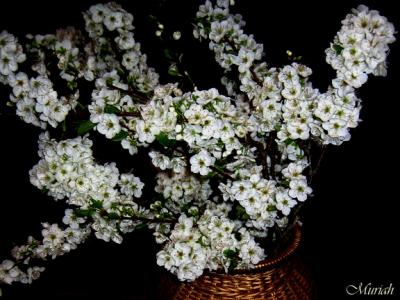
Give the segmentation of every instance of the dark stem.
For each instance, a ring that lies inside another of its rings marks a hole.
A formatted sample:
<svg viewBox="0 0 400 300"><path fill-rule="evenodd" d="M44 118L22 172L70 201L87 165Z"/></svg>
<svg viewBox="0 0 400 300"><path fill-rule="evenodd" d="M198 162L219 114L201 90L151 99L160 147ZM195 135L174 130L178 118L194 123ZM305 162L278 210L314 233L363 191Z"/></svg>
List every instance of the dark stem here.
<svg viewBox="0 0 400 300"><path fill-rule="evenodd" d="M144 104L150 101L150 99L140 94L139 91L135 90L133 87L129 86L128 90L125 90L116 86L112 85L109 87L120 91L128 95L134 97L132 98L136 98L137 101L143 104Z"/></svg>
<svg viewBox="0 0 400 300"><path fill-rule="evenodd" d="M273 179L277 178L276 177L275 169L276 161L276 144L275 140L277 136L277 134L275 131L271 131L267 139L267 149L271 162L270 173Z"/></svg>
<svg viewBox="0 0 400 300"><path fill-rule="evenodd" d="M129 87L129 91L128 95L132 96L136 98L141 100L141 101L138 102L145 103L146 103L150 101L150 99L146 97L141 95L137 90L133 89L133 87Z"/></svg>
<svg viewBox="0 0 400 300"><path fill-rule="evenodd" d="M231 180L235 180L234 179L228 172L221 170L220 169L213 166L210 166L211 169L216 172Z"/></svg>
<svg viewBox="0 0 400 300"><path fill-rule="evenodd" d="M316 166L313 170L313 171L310 178L310 185L312 182L312 180L315 175L319 169L323 158L326 152L327 147L325 146L327 145L323 145L321 149L320 155Z"/></svg>
<svg viewBox="0 0 400 300"><path fill-rule="evenodd" d="M263 83L258 77L254 70L254 67L252 66L250 66L249 70L250 70L252 77L252 78L258 85L262 87L263 85Z"/></svg>
<svg viewBox="0 0 400 300"><path fill-rule="evenodd" d="M116 114L117 116L124 117L139 117L141 116L140 112L120 112Z"/></svg>
<svg viewBox="0 0 400 300"><path fill-rule="evenodd" d="M267 162L267 158L266 149L263 149L263 144L258 142L256 142L256 146L258 151L260 155L260 162L263 168L262 171L263 176L267 179L271 178L270 177L269 170Z"/></svg>

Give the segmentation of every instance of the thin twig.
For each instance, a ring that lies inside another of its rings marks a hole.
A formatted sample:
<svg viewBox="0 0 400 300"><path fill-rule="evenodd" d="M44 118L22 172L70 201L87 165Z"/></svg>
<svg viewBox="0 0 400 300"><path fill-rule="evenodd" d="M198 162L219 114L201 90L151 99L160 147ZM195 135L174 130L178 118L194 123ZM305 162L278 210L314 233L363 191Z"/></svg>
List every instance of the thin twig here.
<svg viewBox="0 0 400 300"><path fill-rule="evenodd" d="M270 173L273 179L275 179L276 175L275 171L276 159L276 141L275 143L276 135L276 131L272 131L269 135L267 141L267 150L269 154L269 156L271 160L271 164Z"/></svg>
<svg viewBox="0 0 400 300"><path fill-rule="evenodd" d="M326 145L323 145L321 149L320 157L319 158L316 166L313 171L310 179L310 183L311 183L313 178L319 169L323 158L327 148Z"/></svg>
<svg viewBox="0 0 400 300"><path fill-rule="evenodd" d="M118 90L121 92L126 93L126 94L135 98L137 98L136 100L140 99L141 100L137 102L144 104L150 101L150 99L138 93L140 92L137 90L130 86L129 86L128 90L123 89L119 87L112 85L111 88Z"/></svg>
<svg viewBox="0 0 400 300"><path fill-rule="evenodd" d="M262 87L263 86L263 82L258 78L257 74L256 74L253 66L250 66L249 70L250 70L252 77L252 78L258 85Z"/></svg>
<svg viewBox="0 0 400 300"><path fill-rule="evenodd" d="M260 161L263 168L262 169L262 173L265 178L268 179L270 178L269 170L267 162L267 158L266 149L263 149L263 144L259 142L256 142L256 146L258 151L260 155Z"/></svg>
<svg viewBox="0 0 400 300"><path fill-rule="evenodd" d="M216 172L231 180L235 180L234 179L228 172L223 171L218 168L217 168L214 166L210 166L211 169Z"/></svg>
<svg viewBox="0 0 400 300"><path fill-rule="evenodd" d="M141 116L140 112L120 112L116 114L117 116L126 117L139 117Z"/></svg>

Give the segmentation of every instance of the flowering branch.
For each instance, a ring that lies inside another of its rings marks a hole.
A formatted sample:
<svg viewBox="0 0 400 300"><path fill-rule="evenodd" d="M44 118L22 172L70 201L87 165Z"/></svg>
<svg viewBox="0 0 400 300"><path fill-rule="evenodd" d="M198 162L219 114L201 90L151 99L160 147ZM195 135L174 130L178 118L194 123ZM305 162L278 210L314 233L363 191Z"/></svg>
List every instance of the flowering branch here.
<svg viewBox="0 0 400 300"><path fill-rule="evenodd" d="M15 104L16 112L24 121L44 129L49 125L57 130L66 130L67 115L78 105L79 91L88 90L80 86L90 82L91 99L72 117L79 119L78 137L61 141L50 138L50 132L44 133L39 138L39 161L30 172L31 183L57 200L64 200L73 210L67 209L63 221L68 227L64 230L54 224L44 224L43 242L36 244L31 240L17 251L16 263L27 255L43 258L64 254L85 239L90 229L98 239L122 243L122 236L145 224L154 231L155 240L163 247L157 255L157 263L177 275L180 280L194 280L206 270L251 268L268 255L258 242L261 236L277 243L298 219L299 210L312 192L310 184L327 145L339 145L350 139L350 129L358 125L361 100L356 97L356 89L366 82L369 74L385 76L388 45L394 41L394 26L376 11L361 6L346 17L339 32L326 52L327 61L336 71L336 77L326 92L314 88L309 80L311 69L295 61L281 68L269 68L262 60L263 46L255 41L253 36L244 33L244 22L240 16L231 14L229 2L223 0L214 5L209 0L198 8L194 33L196 38L207 40L218 64L231 76L237 73L236 80L225 76L221 79L229 98L214 88L184 92L174 83L159 84L159 75L147 64L147 60L133 34L133 16L114 3L93 5L84 15L86 33L70 28L45 36L30 36L25 47L12 35L4 31L0 34L0 81L11 89L10 101ZM100 165L95 161L91 148L93 143L88 134L93 129L135 155L140 147L146 150L157 173L152 203L147 207L139 205L144 183L131 173L121 173L114 163ZM0 264L0 280L6 283L15 281L28 282L37 277L42 268L28 269L24 274L11 259ZM49 77L48 60L55 59L59 75L73 93L61 97ZM312 170L312 144L323 147L316 168ZM32 68L34 76L29 76L21 70L27 65ZM169 73L181 71L192 82L188 71L179 68ZM30 66L29 61L34 55L38 58ZM77 239L70 240L69 232Z"/></svg>

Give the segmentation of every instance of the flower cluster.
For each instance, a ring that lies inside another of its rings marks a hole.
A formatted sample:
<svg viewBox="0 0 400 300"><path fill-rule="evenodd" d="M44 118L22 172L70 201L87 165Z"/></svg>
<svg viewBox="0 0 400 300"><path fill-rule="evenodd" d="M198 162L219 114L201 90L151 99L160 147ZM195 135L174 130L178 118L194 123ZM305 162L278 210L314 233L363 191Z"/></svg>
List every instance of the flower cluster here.
<svg viewBox="0 0 400 300"><path fill-rule="evenodd" d="M91 7L84 15L86 30L92 42L92 43L85 48L88 54L87 59L87 71L86 78L90 80L97 78L101 78L106 71L111 70L117 70L123 75L126 82L138 91L145 94L152 91L158 83L158 75L153 69L148 67L146 62L147 58L140 50L140 43L135 41L133 33L133 16L124 10L116 3L109 3L107 4L98 4ZM106 32L113 35L113 40L106 38ZM110 80L109 84L118 87L118 82L114 82ZM122 57L121 61L117 60L118 55Z"/></svg>
<svg viewBox="0 0 400 300"><path fill-rule="evenodd" d="M7 77L11 74L15 73L18 69L18 65L26 60L26 56L23 52L22 46L19 44L17 39L11 34L6 31L2 31L0 34L0 82L4 84L8 79Z"/></svg>
<svg viewBox="0 0 400 300"><path fill-rule="evenodd" d="M26 283L36 279L44 268L28 266L32 260L59 256L77 247L92 231L97 238L122 243L122 235L145 225L152 230L159 249L157 263L178 276L180 280L194 280L206 271L224 270L228 272L238 268L251 268L269 255L269 249L261 247L264 237L277 244L297 219L300 206L312 193L311 184L315 159L313 150L329 144L339 145L351 138L350 129L358 126L361 103L356 89L366 82L369 74L385 76L388 45L395 41L393 25L375 11L362 6L346 16L341 29L326 52L327 61L337 73L326 92L314 88L310 80L312 70L297 60L279 68L269 67L264 61L263 46L255 41L253 35L245 33L243 17L230 12L231 1L219 0L214 4L207 0L196 13L194 37L208 42L217 62L225 72L221 80L227 94L214 88L187 90L182 82L160 84L158 74L147 64L147 60L133 34L133 16L115 3L93 5L84 14L86 32L71 28L57 31L54 35L28 35L25 49L11 33L0 33L0 82L11 87L10 101L17 105L17 113L24 121L43 128L48 124L67 135L72 126L57 129L58 123L68 123L67 114L77 125L78 137L60 141L51 138L47 131L39 136L39 161L30 172L30 182L56 200L64 200L69 207L62 218L65 226L43 223L42 242L30 238L27 244L13 249L14 260L5 260L0 266L0 281L7 283L18 281ZM157 180L153 192L143 193L144 183L131 173L120 173L115 163L99 164L93 156L91 135L99 134L113 142L117 142L132 155L144 150L152 168L147 169ZM69 96L61 96L51 78L55 73L46 66L55 59L61 81L70 92ZM19 70L19 64L27 64L24 51L35 59L31 69L38 74L31 76ZM78 103L79 91L89 91L87 102ZM180 31L171 35L175 41L181 39ZM160 23L156 35L161 36L164 27Z"/></svg>
<svg viewBox="0 0 400 300"><path fill-rule="evenodd" d="M35 240L33 237L29 237L25 245L14 247L11 252L13 260L4 260L0 266L0 280L10 284L13 282L30 283L39 277L40 273L44 271L44 267L34 266L30 266L31 261L44 260L49 257L55 258L76 249L78 245L86 240L90 233L90 227L84 224L86 220L80 217L76 217L71 209L66 209L63 223L68 226L64 229L60 228L58 224L43 223L42 237L42 241Z"/></svg>
<svg viewBox="0 0 400 300"><path fill-rule="evenodd" d="M357 88L364 84L367 80L368 74L373 74L379 76L386 76L386 63L387 53L389 49L388 44L395 42L394 35L395 31L393 24L389 23L385 17L380 15L378 11L370 9L362 4L358 8L353 10L342 22L343 26L338 33L330 47L326 51L327 56L326 60L337 72L337 78L342 80L352 87Z"/></svg>
<svg viewBox="0 0 400 300"><path fill-rule="evenodd" d="M326 94L314 89L308 80L311 70L306 66L296 63L279 69L267 67L265 63L260 61L263 49L262 45L256 43L253 36L245 34L242 29L245 24L240 15L230 15L228 1L222 1L215 7L207 0L206 4L201 6L197 15L198 21L195 36L210 40L209 47L214 51L216 60L226 71L228 75L221 80L225 85L229 94L243 93L251 101L254 116L260 125L259 131L266 133L277 130L280 140L295 139L307 140L311 136L325 144L339 144L350 139L349 129L357 126L361 104L354 92L354 88L359 88L367 79L367 74L385 75L385 63L389 44L395 41L393 25L375 11L369 11L365 6L361 6L346 17L341 30L327 51L327 62L338 72ZM234 67L238 69L240 85L236 86L236 79L229 79L228 74Z"/></svg>
<svg viewBox="0 0 400 300"><path fill-rule="evenodd" d="M157 186L155 187L155 191L163 196L166 201L164 203L156 202L152 205L155 207L163 207L167 212L171 212L175 214L178 214L184 210L184 207L195 208L192 206L203 206L207 203L212 192L212 190L209 184L209 180L200 180L192 175L182 172L182 173L170 175L166 173L159 173L157 176Z"/></svg>
<svg viewBox="0 0 400 300"><path fill-rule="evenodd" d="M118 243L122 241L119 228L120 222L109 217L110 214L124 215L120 208L130 209L129 214L139 213L139 206L132 201L132 197L141 198L143 185L139 178L131 174L121 174L114 163L103 165L96 164L91 151L92 141L86 137L60 141L50 140L48 133L41 135L39 139L39 155L42 159L30 172L31 183L39 189L47 191L47 194L57 200L65 199L68 204L79 208L75 214L90 215L93 219L92 227L97 237L107 241L112 240Z"/></svg>
<svg viewBox="0 0 400 300"><path fill-rule="evenodd" d="M230 205L226 204L216 205L210 204L200 217L188 217L184 214L179 218L178 222L170 233L168 242L161 251L157 253L157 263L177 275L180 280L194 280L202 274L204 269L216 270L222 267L227 271L236 267L243 268L248 268L258 263L265 257L263 249L254 241L254 239L247 230L234 222L227 215L231 209Z"/></svg>
<svg viewBox="0 0 400 300"><path fill-rule="evenodd" d="M38 62L32 65L32 69L39 74L35 77L30 77L24 72L18 70L18 63L24 62L26 58L22 47L14 36L6 32L2 32L0 42L4 43L4 53L8 53L3 60L8 62L8 67L3 69L1 80L2 83L8 85L12 88L12 93L10 96L10 103L14 103L17 109L16 114L26 122L45 129L49 123L54 128L66 118L67 114L77 105L77 100L79 97L79 90L68 96L63 96L59 97L57 92L54 88L52 82L49 78L49 73L44 62L44 53L39 50L39 45L46 45L53 44L54 40L54 36L36 36L34 43L38 48L31 48L30 54L33 51L38 58Z"/></svg>
<svg viewBox="0 0 400 300"><path fill-rule="evenodd" d="M226 184L221 184L220 187L226 200L237 201L242 206L249 217L249 227L254 227L262 231L269 227L273 227L276 223L281 226L286 225L287 221L285 217L289 215L291 209L296 205L298 201L302 202L306 200L308 196L311 192L311 188L307 185L307 181L302 172L308 166L304 160L296 163L290 163L287 167L282 170L283 178L281 181L273 180L268 180L262 177L261 168L256 166L249 170L245 169L240 171L240 180L230 181Z"/></svg>

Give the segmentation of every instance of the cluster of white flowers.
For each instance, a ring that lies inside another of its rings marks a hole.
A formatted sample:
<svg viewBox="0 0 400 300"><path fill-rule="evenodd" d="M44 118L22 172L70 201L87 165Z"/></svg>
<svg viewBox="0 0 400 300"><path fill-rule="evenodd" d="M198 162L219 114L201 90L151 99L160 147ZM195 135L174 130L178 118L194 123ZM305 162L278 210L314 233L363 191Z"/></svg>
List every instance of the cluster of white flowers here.
<svg viewBox="0 0 400 300"><path fill-rule="evenodd" d="M185 169L186 165L186 161L185 161L183 156L177 156L170 158L167 156L157 151L152 151L148 153L151 158L152 158L152 162L154 166L161 169L161 170L170 169L175 173L182 173Z"/></svg>
<svg viewBox="0 0 400 300"><path fill-rule="evenodd" d="M50 72L46 66L46 62L54 57L58 60L57 66L60 70L59 76L68 82L68 87L72 90L76 88L75 80L84 76L84 70L85 66L83 63L84 60L80 49L84 44L84 39L81 32L73 27L67 27L69 28L57 30L56 34L36 35L28 35L27 37L31 43L26 45L30 55L36 57L36 62L32 65L32 69L42 75L50 74Z"/></svg>
<svg viewBox="0 0 400 300"><path fill-rule="evenodd" d="M88 54L87 63L88 69L85 77L88 79L100 78L107 69L118 69L130 85L140 92L146 93L153 91L158 82L158 75L153 68L149 68L146 63L147 59L146 55L141 53L140 48L140 44L134 40L133 29L133 15L123 10L121 6L115 3L92 5L87 12L83 14L86 25L86 29L93 42L85 48ZM103 36L106 30L111 33L115 33L113 41ZM117 58L117 54L122 56L121 63Z"/></svg>
<svg viewBox="0 0 400 300"><path fill-rule="evenodd" d="M4 260L0 265L0 281L10 284L13 282L29 283L39 278L40 273L44 271L44 267L34 266L29 266L32 260L46 260L49 256L53 259L57 257L65 254L77 248L77 246L86 240L90 233L90 227L85 223L87 219L80 217L76 217L71 209L66 209L63 223L68 226L64 229L60 228L58 224L43 223L42 237L42 241L35 240L33 237L29 237L25 245L14 247L11 252L13 260Z"/></svg>
<svg viewBox="0 0 400 300"><path fill-rule="evenodd" d="M136 96L128 91L128 85L121 82L119 75L115 71L104 74L102 78L96 80L96 85L97 89L92 92L92 103L89 105L90 119L96 125L96 129L108 138L120 140L123 148L128 150L132 154L136 154L138 146L146 146L154 141L159 133L163 131L167 132L175 130L176 118L176 114L173 109L169 109L171 102L167 100L165 104L160 101L152 100L145 104L138 104L135 98ZM171 84L161 87L157 87L154 93L160 97L172 93L181 95L181 91ZM111 88L108 86L112 84Z"/></svg>
<svg viewBox="0 0 400 300"><path fill-rule="evenodd" d="M60 122L64 121L69 111L77 106L77 100L79 97L79 92L77 92L68 97L58 97L58 93L53 89L53 85L47 76L41 75L29 79L26 73L20 72L13 76L14 75L9 76L9 83L13 90L13 95L10 95L10 100L16 103L17 109L17 114L27 123L31 123L44 129L45 129L49 123L52 127L56 127Z"/></svg>
<svg viewBox="0 0 400 300"><path fill-rule="evenodd" d="M175 112L179 118L178 123L175 127L175 132L170 133L170 138L185 142L196 153L190 158L191 172L203 175L210 173L217 160L223 159L236 152L241 152L245 146L238 139L244 138L248 132L251 124L247 114L241 112L237 105L235 106L231 99L222 95L215 89L211 89L186 94L181 97L177 97L173 99L173 107Z"/></svg>
<svg viewBox="0 0 400 300"><path fill-rule="evenodd" d="M83 14L89 41L80 30L68 28L53 35L29 36L28 52L38 57L32 68L39 76L30 78L18 69L18 65L26 60L23 49L15 37L5 31L0 34L0 82L12 86L11 101L17 104L17 113L27 122L45 128L47 123L55 128L79 102L78 78L95 83L88 106L89 118L82 123L88 128L96 130L107 138L118 142L133 155L138 152L138 147L147 147L151 162L157 171L154 200L148 208L140 207L133 199L141 197L144 185L140 179L132 174L121 174L114 163L99 165L92 156L92 141L86 136L58 142L45 133L39 137L39 162L30 172L31 183L58 201L63 199L75 209L66 209L63 221L67 228L62 230L57 224L44 224L42 243L29 238L28 244L13 250L15 261L7 260L0 265L0 280L9 283L14 281L29 282L43 270L37 266L21 272L20 263L27 264L31 258L55 257L71 250L84 240L92 228L97 238L122 243L122 234L133 231L139 225L147 224L162 248L157 255L157 263L177 275L180 280L193 280L207 270L250 268L268 256L255 239L268 237L274 240L276 227L286 228L295 207L306 200L312 192L307 174L312 174L311 147L329 144L338 145L350 139L350 129L358 126L361 103L355 92L367 79L368 74L385 76L388 45L395 41L393 25L377 12L362 6L347 16L340 31L326 52L328 63L336 70L337 76L325 93L315 89L310 81L311 69L295 60L291 64L278 68L271 68L263 61L263 46L243 30L245 23L240 15L230 14L230 0L218 0L215 5L208 0L197 11L194 37L208 41L217 62L225 71L222 81L229 97L222 95L217 89L182 91L178 83L159 84L157 73L147 65L147 60L133 34L132 16L115 3L94 5ZM68 97L59 97L53 86L45 60L53 57L57 59L61 77L73 93ZM181 33L175 32L172 38L178 40ZM159 24L158 33L162 34L163 25Z"/></svg>
<svg viewBox="0 0 400 300"><path fill-rule="evenodd" d="M208 180L200 180L192 175L183 172L175 175L175 173L171 176L166 173L158 173L157 178L157 186L155 187L155 191L163 196L166 203L154 202L155 207L162 208L161 212L167 213L179 214L185 206L190 206L193 208L203 206L207 203L212 191Z"/></svg>
<svg viewBox="0 0 400 300"><path fill-rule="evenodd" d="M30 182L39 189L46 190L47 194L58 200L66 198L68 204L77 206L81 209L88 210L95 208L92 214L94 221L92 227L96 232L96 236L107 241L111 239L119 243L123 240L118 231L119 221L104 217L100 210L110 214L123 215L119 209L122 205L130 208L134 212L140 209L131 197L141 198L143 184L138 177L128 174L121 174L114 163L103 165L96 164L91 151L92 141L85 136L59 142L49 139L49 133L40 135L39 142L39 155L42 159L30 171Z"/></svg>
<svg viewBox="0 0 400 300"><path fill-rule="evenodd" d="M30 67L40 75L35 78L29 78L27 74L18 71L18 64L24 62L26 58L22 47L14 36L4 31L0 35L0 82L11 86L13 93L9 99L17 105L17 114L26 122L45 129L48 123L53 127L57 127L58 123L64 121L68 113L76 107L79 96L76 79L82 77L90 81L101 77L112 70L118 70L126 81L125 90L133 88L139 92L146 94L153 91L158 82L158 75L153 68L147 67L146 56L140 52L140 44L134 41L132 30L133 16L114 3L93 5L84 15L87 30L90 40L85 43L85 38L81 32L71 27L63 30L58 30L56 34L29 36L30 42L26 47L30 54L37 58L35 63ZM68 82L68 87L76 92L68 96L59 96L53 87L45 61L50 59L55 56L58 61L57 65L60 70L60 77ZM117 32L117 36L111 41L103 36L105 29L111 32ZM128 149L133 147L126 140L124 143ZM122 63L117 60L117 55L122 55ZM103 94L108 91L98 91Z"/></svg>
<svg viewBox="0 0 400 300"><path fill-rule="evenodd" d="M158 208L160 213L170 216L177 213L190 204L195 216L200 210L186 194L186 190L181 183L192 178L181 171L190 163L190 172L204 176L224 172L224 167L232 172L226 182L218 185L224 200L237 201L244 210L248 218L243 226L250 228L253 235L263 235L268 227L286 226L291 210L300 202L305 201L311 192L304 171L310 164L300 143L312 139L325 144L339 144L351 138L348 129L357 126L360 104L354 92L340 83L340 78L333 80L334 87L322 94L307 80L312 72L310 68L296 62L279 69L267 68L267 64L256 62L261 60L263 47L255 42L253 36L245 34L242 29L244 23L239 15L230 15L227 1L220 1L215 8L207 1L197 14L199 22L194 34L210 40L210 49L214 51L217 62L226 70L230 72L235 65L239 73L240 86L235 89L228 78L224 78L229 94L235 97L235 101L222 95L215 89L182 94L175 84L155 87L153 98L145 104L135 105L130 96L120 97L119 92L127 89L116 72L106 74L96 82L97 88L93 95L94 103L90 108L92 122L97 123L97 130L110 138L118 137L121 133L131 153L137 152L135 146L146 146L158 140L162 144L166 144L163 140L184 142L189 148L187 153L179 146L167 155L157 151L149 152L153 165L164 171L171 169L178 174L168 175L161 173L156 190L167 199L166 203L155 202L152 208ZM243 140L250 138L262 145L261 150L267 152L261 166L256 164L257 149L248 147ZM155 237L159 241L166 241L171 228L165 224L159 227ZM172 270L181 278L191 279L199 274L199 269L191 270L189 275L175 271L181 267ZM278 154L270 153L268 139L277 146ZM113 105L118 112L105 113L106 105ZM119 88L113 91L103 90L110 82ZM266 175L263 171L265 165L278 173ZM168 249L175 249L172 243ZM273 164L272 159L279 161ZM386 45L392 40L386 40Z"/></svg>
<svg viewBox="0 0 400 300"><path fill-rule="evenodd" d="M343 80L349 85L355 88L359 87L366 82L368 74L373 74L379 76L386 76L386 60L389 49L388 44L392 43L396 40L394 36L395 30L393 24L389 22L385 17L380 15L378 11L370 9L364 5L360 5L357 9L353 9L352 13L347 15L342 22L343 26L338 33L330 47L326 51L327 56L326 60L337 72L337 78Z"/></svg>
<svg viewBox="0 0 400 300"><path fill-rule="evenodd" d="M146 146L154 142L159 134L166 134L170 140L184 141L197 152L190 160L193 172L205 175L212 169L208 168L213 165L216 159L228 156L235 150L239 150L243 148L238 139L245 136L251 123L246 114L241 114L237 107L231 103L231 99L220 94L214 89L183 94L175 85L157 86L152 100L145 104L135 105L129 95L121 97L119 91L96 90L92 95L94 101L89 107L92 122L96 124L97 130L109 138L121 137L123 147L133 153L137 151L137 146ZM173 159L170 164L166 159L160 155L152 157L154 162L165 168L182 168L184 163L178 159ZM120 84L118 75L115 73L107 74L108 78L112 77L115 84ZM108 113L104 111L111 106L117 109L117 113ZM107 79L95 82L100 87Z"/></svg>
<svg viewBox="0 0 400 300"><path fill-rule="evenodd" d="M38 76L29 78L27 74L23 72L18 72L18 64L24 62L26 57L21 46L13 35L3 31L0 35L0 50L1 60L0 69L1 77L0 82L13 88L10 97L10 101L16 104L17 109L16 114L22 118L26 122L46 129L47 123L54 127L64 120L69 111L75 107L77 103L76 101L79 97L79 91L67 97L63 96L59 97L47 75L47 71L43 61L39 66L32 68L40 74Z"/></svg>
<svg viewBox="0 0 400 300"><path fill-rule="evenodd" d="M33 266L35 267L30 267L24 272L16 265L14 261L10 260L4 260L0 265L0 280L5 283L10 284L14 282L28 283L32 283L32 281L39 278L41 272L45 270L43 267Z"/></svg>
<svg viewBox="0 0 400 300"><path fill-rule="evenodd" d="M229 14L229 1L222 1L214 7L209 0L200 8L197 14L198 22L194 36L210 40L209 45L215 54L216 61L227 71L231 71L233 66L238 67L240 84L238 92L232 80L225 77L223 81L229 94L236 95L239 91L244 93L252 103L254 116L260 125L259 133L277 130L281 140L289 138L307 140L309 136L325 144L339 144L350 139L349 129L357 126L359 118L360 102L356 96L354 88L360 87L367 79L367 74L386 76L385 63L389 44L394 42L394 26L376 11L370 11L365 6L361 6L346 17L341 30L327 51L327 61L337 72L337 78L332 81L333 86L326 93L322 93L312 87L307 78L311 74L311 70L305 66L297 63L278 69L272 68L268 69L266 64L258 62L262 56L262 45L256 43L252 36L243 33L244 23L241 16Z"/></svg>
<svg viewBox="0 0 400 300"><path fill-rule="evenodd" d="M170 233L169 237L162 250L157 253L157 261L158 265L163 266L171 272L177 275L180 280L187 280L192 281L201 275L205 269L216 270L222 267L227 271L236 267L245 268L251 267L259 262L265 257L263 249L254 241L254 239L246 229L228 218L227 214L231 208L228 204L214 205L210 204L204 212L197 220L193 217L187 217L184 213L180 216L178 222Z"/></svg>
<svg viewBox="0 0 400 300"><path fill-rule="evenodd" d="M255 166L250 169L240 169L239 180L232 181L228 180L227 184L220 184L220 189L223 193L224 198L227 200L237 201L245 210L249 217L247 226L256 228L262 232L267 228L275 225L284 226L287 222L286 216L288 216L292 208L297 205L297 201L303 202L311 192L311 188L307 184L307 179L302 173L307 166L307 162L303 160L292 163L282 170L283 179L279 181L275 180L268 180L262 177L261 171L263 167Z"/></svg>
<svg viewBox="0 0 400 300"><path fill-rule="evenodd" d="M26 56L23 52L22 46L19 44L17 39L11 34L6 31L2 31L0 34L0 82L5 83L7 82L7 77L17 71L18 65L26 60Z"/></svg>

